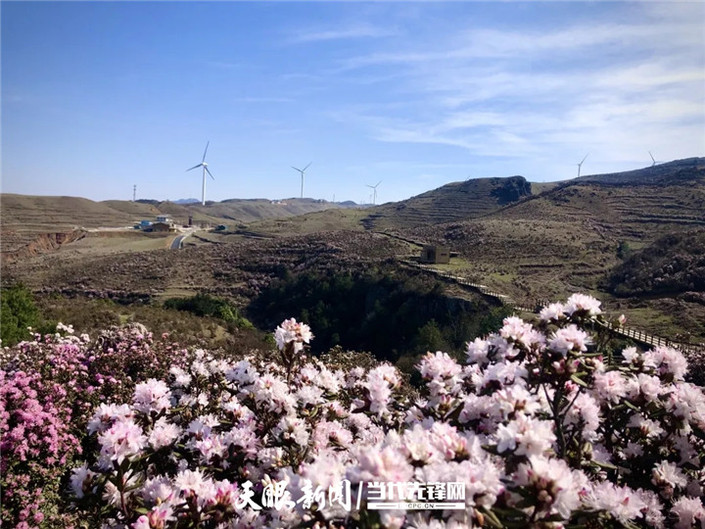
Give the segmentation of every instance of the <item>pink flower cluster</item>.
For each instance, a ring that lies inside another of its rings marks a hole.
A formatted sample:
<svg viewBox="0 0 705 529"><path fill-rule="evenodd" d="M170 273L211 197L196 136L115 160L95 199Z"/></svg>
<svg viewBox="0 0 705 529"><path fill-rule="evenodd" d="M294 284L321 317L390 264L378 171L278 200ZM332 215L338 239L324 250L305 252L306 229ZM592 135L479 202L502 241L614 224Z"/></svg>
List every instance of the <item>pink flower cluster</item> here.
<svg viewBox="0 0 705 529"><path fill-rule="evenodd" d="M276 329L274 334L277 345L280 350L284 350L287 344L293 344L294 350L296 352L302 351L304 344L308 344L313 337L309 326L303 323L298 322L293 318L282 321L284 322Z"/></svg>
<svg viewBox="0 0 705 529"><path fill-rule="evenodd" d="M20 528L37 527L44 519L45 493L57 492L59 479L65 465L80 448L78 439L71 433L71 409L65 403L66 392L59 384L43 381L39 374L16 371L10 373L0 370L0 473L2 477L2 521Z"/></svg>
<svg viewBox="0 0 705 529"><path fill-rule="evenodd" d="M368 369L333 370L316 359L285 365L248 358L237 362L219 359L204 351L195 352L189 364L172 368L169 380L150 379L135 386L131 399L98 407L88 424L97 448L73 474L71 481L78 509L99 509L105 527L296 527L300 526L389 527L563 527L570 525L625 527L705 527L705 510L702 503L705 461L705 396L701 388L683 381L688 365L678 351L663 348L642 352L630 348L606 358L587 324L600 317L599 301L576 294L565 305L547 307L536 327L515 317L507 318L498 333L468 344L466 366L442 352L428 353L417 365L423 382L415 394L403 385L401 375L387 363ZM423 510L405 509L405 489L451 481L463 486L464 510ZM279 347L310 340L310 329L289 319L277 330ZM370 484L387 488L396 508L372 511L362 491ZM352 491L350 502L336 501L346 484Z"/></svg>
<svg viewBox="0 0 705 529"><path fill-rule="evenodd" d="M137 387L134 405L146 413L159 413L170 403L167 385L149 376L165 377L169 368L184 354L175 354L179 344L167 343L154 344L150 335L141 324L105 331L94 342L86 335L74 336L72 327L59 324L57 328L67 334L35 335L33 340L0 350L0 432L2 507L2 519L8 526L33 527L43 524L51 527L69 523L56 513L64 508L62 478L74 464L73 459L80 451L80 439L85 435L87 422L96 404L109 399L122 399L131 395Z"/></svg>

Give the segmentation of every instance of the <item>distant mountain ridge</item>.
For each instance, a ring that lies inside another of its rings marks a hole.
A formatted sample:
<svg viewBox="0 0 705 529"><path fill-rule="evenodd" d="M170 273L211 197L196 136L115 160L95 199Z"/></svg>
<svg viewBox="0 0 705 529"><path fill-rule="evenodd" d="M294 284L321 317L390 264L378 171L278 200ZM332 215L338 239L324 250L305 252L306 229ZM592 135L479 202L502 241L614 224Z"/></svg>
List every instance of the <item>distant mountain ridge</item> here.
<svg viewBox="0 0 705 529"><path fill-rule="evenodd" d="M684 225L701 226L705 223L705 158L693 157L626 172L585 176L553 184L533 185L542 192L532 194L532 184L522 176L481 178L451 183L399 202L386 204L367 209L369 213L360 221L365 228L376 230L401 230L447 223L468 221L498 214L504 219L540 220L545 219L572 221L579 218L610 231L616 230L627 239L642 235L646 228L663 232L666 226ZM21 243L26 232L41 233L59 232L81 227L89 228L127 226L143 219L151 219L159 215L169 215L177 222L186 224L190 216L197 223L221 224L225 221L243 223L297 216L333 209L344 210L358 207L353 202L333 203L322 200L293 198L282 200L254 199L230 199L220 202L182 203L193 199L183 199L175 202L141 199L135 202L113 200L98 202L76 197L50 197L2 194L0 216L2 222L3 248ZM351 221L359 228L359 213ZM342 227L346 225L341 216L335 223Z"/></svg>
<svg viewBox="0 0 705 529"><path fill-rule="evenodd" d="M565 182L565 185L589 183L596 183L608 185L670 185L705 178L705 157L694 157L658 164L640 169L624 172L582 176Z"/></svg>
<svg viewBox="0 0 705 529"><path fill-rule="evenodd" d="M246 200L233 199L225 202L210 202L204 207L199 202L191 204L178 204L174 202L143 199L134 202L130 201L111 200L99 202L77 197L37 196L10 194L1 194L0 222L2 231L0 239L2 252L14 251L26 245L39 234L64 233L80 228L117 227L130 226L144 219L151 220L160 215L170 215L177 223L186 224L190 216L195 223L221 224L224 220L239 223L246 223L258 220L289 217L333 208L340 209L339 205L320 200L306 199L289 199L285 201L272 201L264 199Z"/></svg>
<svg viewBox="0 0 705 529"><path fill-rule="evenodd" d="M477 217L488 214L531 195L531 184L522 176L501 177L471 179L461 182L454 182L399 202L386 204L376 207L363 223L369 228L383 229L387 227L408 227L419 224L434 224Z"/></svg>

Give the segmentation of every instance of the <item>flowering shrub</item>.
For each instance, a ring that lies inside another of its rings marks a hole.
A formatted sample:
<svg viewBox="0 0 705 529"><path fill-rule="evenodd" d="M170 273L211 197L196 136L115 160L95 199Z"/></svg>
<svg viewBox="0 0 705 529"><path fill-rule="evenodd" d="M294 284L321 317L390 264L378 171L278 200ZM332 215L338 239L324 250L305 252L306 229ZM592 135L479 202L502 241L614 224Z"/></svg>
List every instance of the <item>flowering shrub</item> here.
<svg viewBox="0 0 705 529"><path fill-rule="evenodd" d="M59 333L45 336L35 335L33 341L24 342L0 352L0 453L0 463L2 494L2 521L10 527L55 527L62 522L58 512L65 501L62 479L73 465L73 457L81 452L82 447L92 450L96 443L85 438L87 423L96 405L112 399L119 400L131 397L138 382L149 376L167 376L171 365L178 365L185 357L177 344L162 342L155 344L150 333L140 325L105 331L93 343L87 335L74 336L72 327L58 324Z"/></svg>
<svg viewBox="0 0 705 529"><path fill-rule="evenodd" d="M615 353L606 350L592 329L601 317L599 301L576 294L565 303L546 306L535 326L514 317L506 318L499 332L468 344L466 366L442 352L428 353L417 366L423 381L418 399L410 402L399 373L389 364L339 371L303 354L312 336L307 326L288 319L274 334L281 354L278 363L249 358L231 362L199 350L189 362L171 367L169 377L142 378L128 398L98 405L86 426L95 449L85 454L86 462L73 470L70 482L77 509L97 525L138 529L172 527L478 527L705 527L705 509L702 502L705 473L705 397L701 388L683 381L688 366L680 352L665 347L642 353L633 348ZM410 490L450 481L461 483L462 509L415 510L406 503ZM376 510L367 494L373 485L397 505L389 510Z"/></svg>
<svg viewBox="0 0 705 529"><path fill-rule="evenodd" d="M43 381L39 375L16 371L10 374L0 370L0 433L2 431L0 469L2 476L2 519L4 523L12 523L19 528L35 527L45 519L45 509L60 493L60 479L66 465L76 451L80 450L78 439L71 432L71 409L65 405L66 392L60 384Z"/></svg>

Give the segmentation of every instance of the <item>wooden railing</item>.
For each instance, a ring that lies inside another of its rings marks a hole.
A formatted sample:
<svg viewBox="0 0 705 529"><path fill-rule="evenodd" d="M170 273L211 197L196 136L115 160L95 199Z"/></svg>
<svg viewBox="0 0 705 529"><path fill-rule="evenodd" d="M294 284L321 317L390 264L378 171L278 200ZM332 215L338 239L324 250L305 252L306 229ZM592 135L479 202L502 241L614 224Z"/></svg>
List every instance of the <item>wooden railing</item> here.
<svg viewBox="0 0 705 529"><path fill-rule="evenodd" d="M551 302L545 299L530 300L521 305L505 295L495 291L484 285L473 282L463 277L455 275L449 272L418 263L410 260L400 260L403 265L430 273L440 278L477 291L483 295L493 298L517 311L522 312L538 313L545 306ZM705 344L689 344L677 342L643 332L637 329L614 325L608 322L602 325L607 329L615 334L631 339L636 342L654 347L666 346L678 349L684 353L693 353L697 351L705 351Z"/></svg>

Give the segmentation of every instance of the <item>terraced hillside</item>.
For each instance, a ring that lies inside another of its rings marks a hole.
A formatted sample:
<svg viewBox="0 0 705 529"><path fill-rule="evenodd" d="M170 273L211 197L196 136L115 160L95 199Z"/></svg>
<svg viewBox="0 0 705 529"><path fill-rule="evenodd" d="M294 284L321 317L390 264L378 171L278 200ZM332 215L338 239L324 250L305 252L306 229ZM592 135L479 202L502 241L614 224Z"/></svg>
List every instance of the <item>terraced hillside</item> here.
<svg viewBox="0 0 705 529"><path fill-rule="evenodd" d="M117 227L130 226L143 219L152 219L159 215L169 215L178 223L186 224L191 216L195 223L217 224L250 222L262 219L281 218L334 208L341 208L337 204L311 199L294 199L277 203L262 199L254 200L233 199L222 202L212 202L204 206L197 204L182 205L171 202L147 202L112 201L96 202L84 198L68 197L50 197L2 194L0 198L2 231L0 251L4 254L15 252L32 245L49 250L77 237L82 228Z"/></svg>
<svg viewBox="0 0 705 529"><path fill-rule="evenodd" d="M575 180L480 218L397 230L403 235L423 242L447 244L462 257L453 265L458 272L520 300L542 298L558 299L574 291L588 291L603 299L612 298L604 286L613 269L622 262L624 247L636 251L671 233L685 233L705 227L705 166L700 158L697 164L690 163L686 179L682 163L676 162L659 166L659 178L642 178L640 171L631 172L628 178L616 178L620 183ZM645 297L613 300L616 306L629 307L644 328L667 335L677 328L687 327L699 335L705 335L705 330L697 321L705 321L705 305L691 297L652 294ZM653 168L644 169L648 176Z"/></svg>
<svg viewBox="0 0 705 529"><path fill-rule="evenodd" d="M639 251L627 256L626 260L613 271L605 286L617 296L650 296L657 295L684 296L690 299L698 299L705 305L705 229L682 230L684 231L665 236Z"/></svg>
<svg viewBox="0 0 705 529"><path fill-rule="evenodd" d="M374 208L368 217L362 223L369 229L405 228L428 224L434 224L478 217L491 213L506 205L514 203L531 194L531 185L524 177L515 176L506 178L482 178L447 184L439 188L400 202L387 204Z"/></svg>
<svg viewBox="0 0 705 529"><path fill-rule="evenodd" d="M610 173L594 175L587 175L574 179L570 183L597 183L605 185L626 185L630 186L641 185L650 185L682 183L700 179L705 168L705 158L693 157L656 165L642 169L617 173Z"/></svg>
<svg viewBox="0 0 705 529"><path fill-rule="evenodd" d="M705 225L705 159L698 157L699 163L689 162L685 170L680 160L658 166L658 178L653 178L655 167L613 175L576 179L498 213L496 217L505 219L558 220L565 222L587 222L596 229L610 234L612 238L630 240L636 244L652 241L665 233Z"/></svg>

